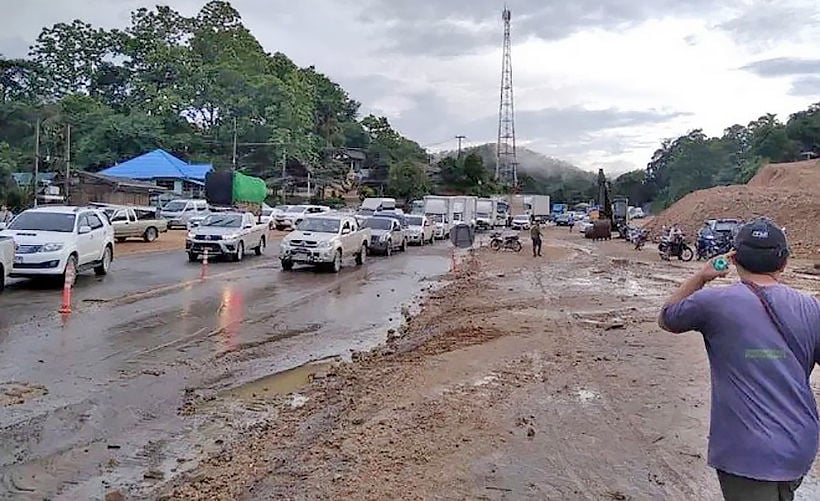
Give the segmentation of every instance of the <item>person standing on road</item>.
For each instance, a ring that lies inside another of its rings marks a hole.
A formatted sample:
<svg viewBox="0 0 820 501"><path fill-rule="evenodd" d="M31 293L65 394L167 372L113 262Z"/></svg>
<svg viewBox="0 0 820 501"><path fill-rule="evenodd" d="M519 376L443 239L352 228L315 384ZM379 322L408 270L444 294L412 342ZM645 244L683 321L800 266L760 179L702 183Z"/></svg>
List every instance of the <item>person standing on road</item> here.
<svg viewBox="0 0 820 501"><path fill-rule="evenodd" d="M757 219L741 227L735 241L735 250L726 257L735 264L740 281L732 285L702 289L709 281L728 275L728 270L717 270L716 257L678 288L662 307L658 322L662 329L675 333L698 331L703 335L710 364L712 388L708 464L716 469L724 499L728 501L790 501L812 464L818 450L818 411L809 378L815 364L820 362L820 301L780 283L779 278L787 263L789 251L785 233L768 219Z"/></svg>
<svg viewBox="0 0 820 501"><path fill-rule="evenodd" d="M542 233L541 228L539 223L536 219L532 225L530 229L533 251L533 257L541 256L542 238Z"/></svg>
<svg viewBox="0 0 820 501"><path fill-rule="evenodd" d="M13 218L13 212L9 211L6 205L2 205L0 208L0 223L9 223Z"/></svg>

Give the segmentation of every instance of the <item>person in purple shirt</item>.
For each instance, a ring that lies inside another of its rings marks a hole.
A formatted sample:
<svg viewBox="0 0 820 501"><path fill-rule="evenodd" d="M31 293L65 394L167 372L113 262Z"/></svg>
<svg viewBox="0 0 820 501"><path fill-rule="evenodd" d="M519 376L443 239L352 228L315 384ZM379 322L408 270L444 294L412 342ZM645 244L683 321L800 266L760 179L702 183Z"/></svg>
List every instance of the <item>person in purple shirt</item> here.
<svg viewBox="0 0 820 501"><path fill-rule="evenodd" d="M715 265L716 258L682 284L665 303L659 316L660 328L675 333L697 331L702 334L709 359L712 385L708 464L716 469L724 499L728 501L791 501L796 490L811 467L818 450L818 413L809 378L815 363L820 362L820 301L780 283L780 276L787 263L789 251L785 233L770 220L762 218L749 222L740 228L735 239L735 249L726 257L735 265L740 281L729 286L704 288L707 283L730 272Z"/></svg>

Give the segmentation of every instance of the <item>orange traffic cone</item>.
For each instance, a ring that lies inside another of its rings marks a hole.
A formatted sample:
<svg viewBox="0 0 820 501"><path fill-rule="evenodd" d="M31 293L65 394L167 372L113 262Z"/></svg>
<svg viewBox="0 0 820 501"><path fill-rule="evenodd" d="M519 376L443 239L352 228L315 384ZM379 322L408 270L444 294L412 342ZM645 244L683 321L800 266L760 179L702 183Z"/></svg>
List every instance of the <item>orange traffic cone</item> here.
<svg viewBox="0 0 820 501"><path fill-rule="evenodd" d="M58 313L67 314L72 312L71 305L71 292L72 286L70 280L66 279L64 285L62 295L62 303Z"/></svg>

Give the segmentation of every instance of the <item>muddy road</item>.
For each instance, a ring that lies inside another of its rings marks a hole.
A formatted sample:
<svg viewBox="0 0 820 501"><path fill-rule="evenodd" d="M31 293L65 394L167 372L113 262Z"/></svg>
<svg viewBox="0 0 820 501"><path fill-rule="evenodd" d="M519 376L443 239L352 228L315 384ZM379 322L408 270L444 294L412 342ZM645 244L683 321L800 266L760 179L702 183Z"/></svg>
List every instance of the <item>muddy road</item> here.
<svg viewBox="0 0 820 501"><path fill-rule="evenodd" d="M421 311L382 346L349 362L322 367L312 382L287 394L266 394L267 380L243 392L223 393L213 400L193 403L189 410L193 416L231 415L243 432L211 449L208 459L153 492L159 499L486 499L587 499L591 500L720 499L717 480L705 461L709 406L709 370L702 339L697 334L673 335L660 331L656 323L658 308L668 293L698 267L697 263L660 262L652 250L637 253L618 241L593 243L565 230L547 230L543 259L533 259L527 246L520 255L477 250L442 287L428 292ZM819 499L817 466L799 491L800 500ZM798 288L820 294L816 277L788 274L787 279Z"/></svg>
<svg viewBox="0 0 820 501"><path fill-rule="evenodd" d="M348 262L339 275L302 270L282 273L272 243L266 256L249 256L242 263L212 262L206 280L200 280L200 265L188 263L183 252L155 253L116 259L108 276L80 275L74 293L72 314L66 318L56 313L60 303L59 289L23 282L12 284L0 298L0 497L18 499L101 499L111 487L134 493L147 493L235 436L239 422L193 411L199 405L221 399L221 395L249 393L260 379L319 360L349 357L353 352L368 350L385 340L389 328L398 328L414 297L450 268L450 255L445 245L413 249L388 259L373 257L362 268ZM296 368L258 391L285 394L305 382L308 374Z"/></svg>

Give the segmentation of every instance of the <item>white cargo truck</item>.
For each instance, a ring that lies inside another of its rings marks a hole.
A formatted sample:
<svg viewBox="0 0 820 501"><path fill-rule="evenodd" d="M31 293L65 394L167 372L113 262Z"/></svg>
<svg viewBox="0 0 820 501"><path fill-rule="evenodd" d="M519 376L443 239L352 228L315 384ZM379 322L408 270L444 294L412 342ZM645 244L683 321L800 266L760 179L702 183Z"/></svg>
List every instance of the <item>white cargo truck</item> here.
<svg viewBox="0 0 820 501"><path fill-rule="evenodd" d="M492 198L478 198L476 205L476 225L477 229L486 230L491 229L497 226L498 216L498 201Z"/></svg>
<svg viewBox="0 0 820 501"><path fill-rule="evenodd" d="M471 196L456 196L452 198L452 202L450 206L450 219L453 225L463 222L474 228L476 225L476 213L477 197Z"/></svg>
<svg viewBox="0 0 820 501"><path fill-rule="evenodd" d="M524 212L529 215L533 221L537 221L541 223L546 223L549 219L551 210L550 197L546 195L524 195L523 201L524 205Z"/></svg>
<svg viewBox="0 0 820 501"><path fill-rule="evenodd" d="M424 213L434 226L434 235L436 239L444 239L449 238L451 225L452 221L450 215L450 207L452 197L431 195L424 196Z"/></svg>

